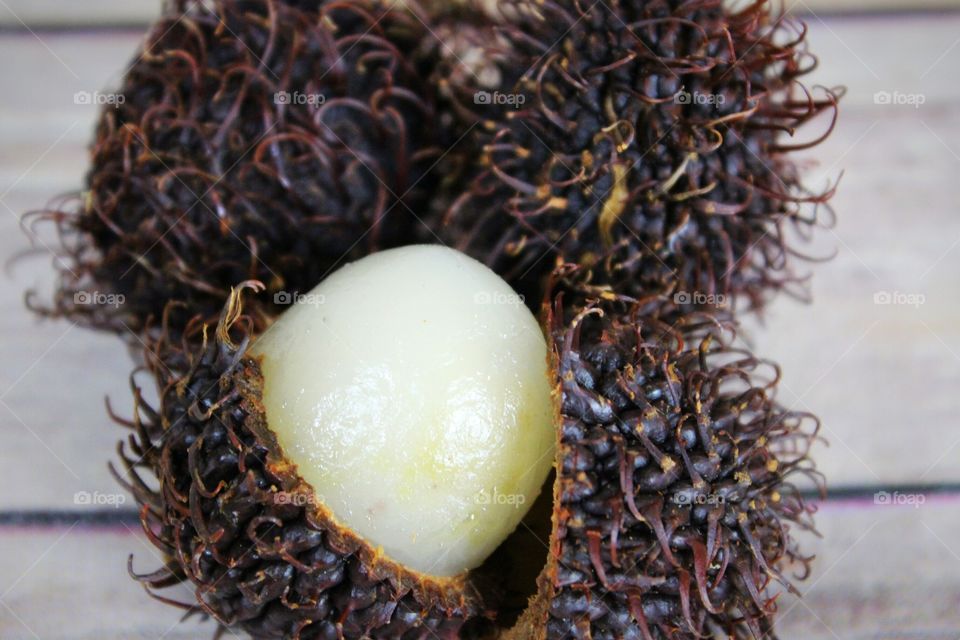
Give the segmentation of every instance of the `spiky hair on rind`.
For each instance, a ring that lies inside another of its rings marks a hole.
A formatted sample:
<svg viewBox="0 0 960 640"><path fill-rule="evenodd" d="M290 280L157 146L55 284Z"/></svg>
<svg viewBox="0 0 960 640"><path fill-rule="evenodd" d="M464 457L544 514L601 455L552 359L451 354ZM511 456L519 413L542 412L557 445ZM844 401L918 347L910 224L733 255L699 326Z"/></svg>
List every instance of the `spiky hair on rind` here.
<svg viewBox="0 0 960 640"><path fill-rule="evenodd" d="M454 61L442 66L439 81L452 101L447 109L473 130L473 138L460 146L463 164L474 167L450 194L439 228L442 237L463 251L486 258L489 265L509 279L523 276L535 286L552 270L554 256L586 266L604 263L619 293L637 295L682 293L731 296L748 306L760 307L771 290L789 287L802 279L792 266L789 233L807 234L814 225L833 223L826 202L833 191L808 192L790 152L814 146L832 131L840 90L810 91L801 81L817 62L807 50L805 25L775 12L762 0L733 11L721 0L678 1L504 0L502 25L488 26L490 47L498 47L503 84L493 92ZM807 143L790 142L784 138L826 110L834 112L825 132Z"/></svg>
<svg viewBox="0 0 960 640"><path fill-rule="evenodd" d="M204 325L197 316L179 340L165 327L151 344L145 361L159 390L159 406L151 407L134 381L135 410L133 420L116 419L133 432L118 449L126 474L114 474L135 495L145 535L168 559L158 571L141 575L130 571L155 597L188 611L211 615L224 627L242 629L256 638L315 639L354 638L456 639L467 620L488 615L476 586L464 575L444 579L417 574L396 563L337 521L311 486L301 478L266 424L259 362L247 354L255 321L240 314L240 292L248 286L262 291L260 283L244 284L232 294L216 327ZM182 581L194 585L195 602L177 602L157 592Z"/></svg>
<svg viewBox="0 0 960 640"><path fill-rule="evenodd" d="M785 409L774 400L780 369L733 345L733 329L713 315L682 313L656 299L636 300L607 291L598 297L596 288L582 288L582 281L576 288L557 287L546 319L561 402L551 557L541 577L540 606L532 606L525 621L536 638L697 638L720 632L736 638L773 637L777 593L794 588L784 572L798 569L800 580L806 576L811 558L801 554L790 528L813 530L813 507L807 504L794 481L801 476L822 490L823 484L808 455L820 425L812 414ZM573 274L581 269L570 264L562 269Z"/></svg>
<svg viewBox="0 0 960 640"><path fill-rule="evenodd" d="M798 551L790 527L812 528L812 511L792 482L797 474L819 480L806 454L819 426L811 415L782 409L773 399L778 369L723 341L726 329L715 317L682 313L653 299L643 302L609 292L599 297L570 264L560 269L545 312L557 406L558 449L549 547L536 592L516 625L499 631L509 638L695 638L719 629L738 639L773 633L777 582L788 589L787 564L805 572L810 560ZM185 581L193 584L198 602L181 605L211 614L223 625L242 628L259 638L455 637L489 633L500 607L490 581L474 572L449 581L423 577L387 560L336 521L284 457L269 429L258 397L263 382L256 362L245 351L256 333L253 320L241 315L239 290L231 297L216 328L193 322L184 341L159 340L146 359L160 389L160 407L151 409L135 386L136 412L125 424L134 431L120 451L147 536L169 559L161 570L138 578L153 589ZM487 565L489 576L509 568Z"/></svg>
<svg viewBox="0 0 960 640"><path fill-rule="evenodd" d="M413 242L423 228L417 218L434 189L430 170L441 154L427 69L418 52L431 33L419 15L372 0L297 2L290 0L216 0L208 4L182 1L170 2L116 89L117 101L101 109L84 192L36 214L30 223L52 222L60 236L59 286L51 303L27 299L39 311L68 317L89 326L124 333L141 331L150 317L159 318L168 300L179 300L187 310L180 324L197 312L209 313L213 321L236 282L256 278L287 297L311 287L343 260L355 259L378 249Z"/></svg>

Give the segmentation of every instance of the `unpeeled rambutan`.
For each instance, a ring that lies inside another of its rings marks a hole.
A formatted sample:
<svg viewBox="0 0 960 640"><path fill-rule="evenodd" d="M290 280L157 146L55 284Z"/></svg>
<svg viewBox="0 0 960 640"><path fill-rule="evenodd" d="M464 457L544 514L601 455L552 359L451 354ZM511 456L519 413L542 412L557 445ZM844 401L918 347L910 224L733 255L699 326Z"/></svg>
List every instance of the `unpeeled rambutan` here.
<svg viewBox="0 0 960 640"><path fill-rule="evenodd" d="M579 0L506 0L499 5L506 18L487 42L501 60L502 85L495 91L454 61L441 69L441 81L453 99L450 108L475 133L471 144L462 145L462 165L471 166L450 194L439 234L454 247L480 257L511 281L523 277L532 291L553 268L554 256L587 267L602 263L619 293L637 295L734 296L756 307L764 301L764 292L797 281L787 258L793 253L786 236L790 227L803 232L817 221L817 209L831 193L808 193L788 152L817 144L826 134L806 144L788 144L783 137L836 104L837 92L827 91L818 98L800 82L817 62L806 50L804 26L772 12L768 2L761 0L735 10L720 0L677 1L673 0L590 2Z"/></svg>
<svg viewBox="0 0 960 640"><path fill-rule="evenodd" d="M183 304L180 325L195 313L217 314L233 285L250 278L262 280L281 303L310 288L342 260L413 241L423 230L418 218L435 185L429 171L441 154L431 93L416 51L431 34L420 17L373 0L327 1L235 0L195 3L179 0L168 5L116 91L123 99L101 110L85 189L73 205L39 214L54 222L62 239L60 285L49 311L101 329L139 331L173 299Z"/></svg>
<svg viewBox="0 0 960 640"><path fill-rule="evenodd" d="M800 476L823 486L807 454L820 426L815 416L783 408L774 399L780 369L732 345L732 332L712 315L680 314L656 301L638 302L611 292L599 299L581 289L560 290L547 316L561 401L551 555L540 581L539 602L529 608L525 622L535 629L534 638L698 638L721 634L734 638L775 637L776 592L794 588L784 574L788 566L805 578L811 560L799 552L791 528L812 529L812 512L793 483Z"/></svg>

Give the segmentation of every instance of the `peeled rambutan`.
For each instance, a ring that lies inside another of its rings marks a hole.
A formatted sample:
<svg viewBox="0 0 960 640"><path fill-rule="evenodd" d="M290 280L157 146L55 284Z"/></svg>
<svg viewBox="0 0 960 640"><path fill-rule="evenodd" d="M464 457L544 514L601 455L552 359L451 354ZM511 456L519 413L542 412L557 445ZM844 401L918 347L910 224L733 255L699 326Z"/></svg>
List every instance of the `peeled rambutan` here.
<svg viewBox="0 0 960 640"><path fill-rule="evenodd" d="M416 52L431 34L420 17L373 0L312 2L225 0L205 3L171 2L127 71L116 95L124 97L101 111L84 191L72 205L38 215L54 222L62 239L60 286L51 305L33 305L104 330L141 332L149 316L158 319L170 299L183 303L180 325L196 313L217 314L234 284L253 277L265 283L271 295L263 301L269 308L278 294L282 303L313 285L340 263L385 247L409 243L424 230L418 220L435 185L429 170L441 154L429 84Z"/></svg>
<svg viewBox="0 0 960 640"><path fill-rule="evenodd" d="M817 212L832 192L808 193L788 152L816 145L833 127L812 142L789 144L784 138L824 111L835 110L838 91L825 90L818 98L800 82L817 62L806 50L805 26L774 12L764 0L734 10L721 0L626 2L543 1L507 0L499 4L505 17L486 40L503 78L495 90L453 58L441 71L439 81L453 100L448 110L472 129L473 139L462 146L461 163L471 167L449 195L439 234L454 247L480 257L511 281L524 277L532 291L552 269L555 256L588 267L602 263L618 292L633 295L725 295L757 308L767 292L799 281L788 259L794 251L785 235L792 229L802 234L824 217Z"/></svg>
<svg viewBox="0 0 960 640"><path fill-rule="evenodd" d="M157 588L185 578L195 583L197 601L183 606L202 609L227 626L236 626L264 638L454 638L463 624L477 632L519 610L533 589L537 569L526 550L537 544L529 524L514 531L535 505L553 464L554 429L545 340L533 315L498 276L465 255L437 245L406 247L380 252L342 268L276 319L262 336L252 318L240 318L239 291L230 299L215 333L198 321L189 325L182 341L163 331L146 359L159 386L160 406L156 412L139 400L128 449L121 448L148 537L169 556L166 568L140 579Z"/></svg>
<svg viewBox="0 0 960 640"><path fill-rule="evenodd" d="M513 536L479 567L442 579L395 561L337 519L288 455L295 447L339 447L341 439L280 445L262 397L268 386L252 319L242 316L239 290L231 297L216 328L192 324L184 341L157 340L147 360L160 386L160 407L148 408L139 391L129 447L123 454L146 532L168 559L164 569L138 578L153 590L187 580L195 586L198 603L183 603L258 638L424 638L428 637L583 638L695 638L719 632L737 638L772 637L777 583L790 587L782 571L809 563L796 549L790 526L809 527L811 511L791 482L794 475L814 475L806 452L818 429L815 418L779 407L773 399L777 368L727 344L728 334L714 317L692 314L659 316L661 307L612 293L597 298L584 277L568 277L579 268L566 266L546 299L544 328L550 359L548 375L555 405L556 454L551 507L521 529L546 528L539 553L517 552ZM505 580L515 580L533 590L533 574L510 578L517 557L543 559L529 604L519 616L504 604ZM371 384L365 402L376 405L378 384ZM336 479L345 486L364 480L355 475ZM352 412L348 403L329 410ZM461 468L465 477L474 472L469 463ZM430 360L456 357L447 351ZM383 464L368 469L374 479ZM319 376L325 363L315 360Z"/></svg>

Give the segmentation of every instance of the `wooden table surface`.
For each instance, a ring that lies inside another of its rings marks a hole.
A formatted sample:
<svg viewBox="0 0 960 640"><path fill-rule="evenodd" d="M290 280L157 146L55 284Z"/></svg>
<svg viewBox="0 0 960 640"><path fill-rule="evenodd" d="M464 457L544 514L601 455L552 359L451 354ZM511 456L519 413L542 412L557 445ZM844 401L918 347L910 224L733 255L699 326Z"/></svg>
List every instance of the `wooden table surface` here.
<svg viewBox="0 0 960 640"><path fill-rule="evenodd" d="M814 82L849 87L834 137L811 154L810 184L822 185L844 173L836 200L838 226L821 232L809 249L819 255L838 254L833 261L814 267L812 306L780 299L745 340L784 367L783 403L821 414L828 445L817 447L817 461L830 480L831 492L817 519L823 537L804 540L817 559L801 600L783 598L782 635L789 639L869 638L960 639L960 251L960 13L928 10L958 2L883 3L884 8L925 10L870 13L862 1L808 2L800 4L810 25L810 44L822 61ZM37 255L11 265L0 282L0 429L0 639L156 639L207 638L214 628L209 621L178 622L180 613L150 600L126 574L126 557L132 553L136 570L155 569L160 559L138 530L129 501L116 507L79 505L77 494L122 499L105 468L119 434L104 416L103 398L111 395L121 413L130 407L126 384L131 358L115 339L92 334L64 322L37 322L21 306L24 289L51 287L50 257L40 237ZM75 92L100 90L117 82L158 5L152 0L71 3L0 0L0 254L6 259L30 247L18 223L19 215L81 185L95 109L73 101ZM907 494L923 504L877 504L873 495L879 490ZM923 96L921 105L883 104L876 93ZM910 296L921 304L876 304L875 296L884 292L901 301ZM800 136L815 136L819 121Z"/></svg>

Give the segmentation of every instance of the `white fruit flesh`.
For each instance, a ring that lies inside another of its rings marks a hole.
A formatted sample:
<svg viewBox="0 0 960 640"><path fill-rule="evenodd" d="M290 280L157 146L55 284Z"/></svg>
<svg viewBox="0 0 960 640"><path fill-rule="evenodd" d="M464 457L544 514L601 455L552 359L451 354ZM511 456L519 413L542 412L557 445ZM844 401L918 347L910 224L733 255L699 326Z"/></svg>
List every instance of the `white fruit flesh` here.
<svg viewBox="0 0 960 640"><path fill-rule="evenodd" d="M545 340L537 321L508 284L483 265L452 249L426 245L405 247L374 254L340 269L288 309L253 346L254 355L262 356L266 418L286 454L337 520L399 563L426 575L451 576L479 565L515 529L537 495L552 466L555 436Z"/></svg>

